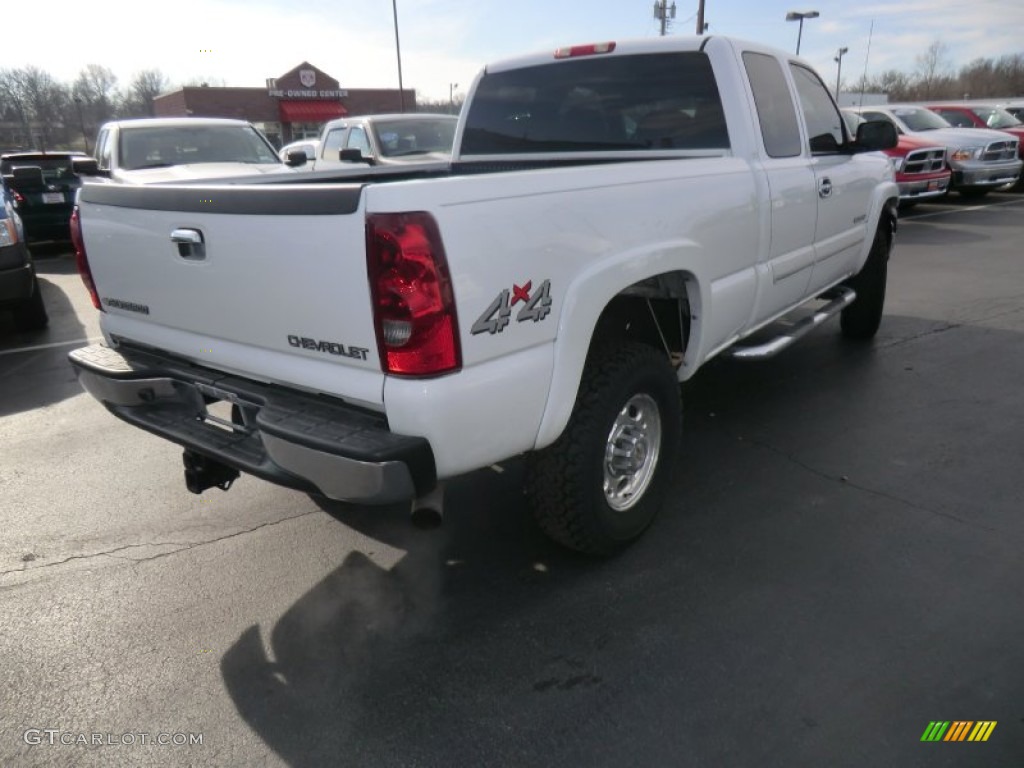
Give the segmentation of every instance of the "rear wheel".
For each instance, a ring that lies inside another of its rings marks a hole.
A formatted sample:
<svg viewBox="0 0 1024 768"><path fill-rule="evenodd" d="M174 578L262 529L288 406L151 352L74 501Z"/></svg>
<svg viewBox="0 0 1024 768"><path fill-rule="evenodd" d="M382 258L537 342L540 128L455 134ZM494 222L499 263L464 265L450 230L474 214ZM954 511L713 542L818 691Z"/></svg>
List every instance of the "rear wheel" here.
<svg viewBox="0 0 1024 768"><path fill-rule="evenodd" d="M841 312L840 322L841 332L846 338L858 340L868 340L874 337L880 325L883 312L887 280L887 264L891 247L891 232L884 221L878 228L867 260L861 271L845 283L858 294L853 303Z"/></svg>
<svg viewBox="0 0 1024 768"><path fill-rule="evenodd" d="M529 456L526 490L535 516L545 533L560 544L587 554L606 555L628 546L650 526L664 500L678 452L681 429L681 406L678 380L664 353L646 344L625 341L595 350L588 359L574 409L566 429L554 444Z"/></svg>
<svg viewBox="0 0 1024 768"><path fill-rule="evenodd" d="M38 279L33 277L33 295L15 308L14 313L14 326L17 331L29 331L40 330L46 327L48 323L48 315L44 304L40 285Z"/></svg>

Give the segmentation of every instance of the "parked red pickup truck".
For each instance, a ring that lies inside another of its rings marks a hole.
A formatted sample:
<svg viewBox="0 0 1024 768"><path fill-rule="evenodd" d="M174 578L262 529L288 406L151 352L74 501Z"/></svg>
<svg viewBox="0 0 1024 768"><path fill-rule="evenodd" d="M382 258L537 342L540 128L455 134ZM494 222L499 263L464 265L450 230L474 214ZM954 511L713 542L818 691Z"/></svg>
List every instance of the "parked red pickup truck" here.
<svg viewBox="0 0 1024 768"><path fill-rule="evenodd" d="M889 157L895 172L895 179L899 188L899 204L901 208L907 208L923 200L942 196L948 192L952 173L946 161L946 151L943 145L900 133L897 146L883 151ZM855 132L858 124L865 121L860 115L852 111L842 110L851 132Z"/></svg>

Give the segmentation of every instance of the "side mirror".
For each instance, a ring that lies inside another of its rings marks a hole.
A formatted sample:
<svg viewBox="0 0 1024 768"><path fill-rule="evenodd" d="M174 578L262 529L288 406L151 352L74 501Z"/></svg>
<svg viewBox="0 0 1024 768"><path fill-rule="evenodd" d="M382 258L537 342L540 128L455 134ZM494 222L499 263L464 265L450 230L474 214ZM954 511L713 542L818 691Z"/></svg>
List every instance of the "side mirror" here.
<svg viewBox="0 0 1024 768"><path fill-rule="evenodd" d="M894 148L898 143L898 136L895 125L885 120L875 120L862 123L858 126L855 140L857 151L877 151Z"/></svg>
<svg viewBox="0 0 1024 768"><path fill-rule="evenodd" d="M339 158L342 162L359 163L365 163L371 166L375 164L372 158L366 157L363 155L361 150L357 148L346 148L339 151Z"/></svg>
<svg viewBox="0 0 1024 768"><path fill-rule="evenodd" d="M80 176L99 176L100 174L97 160L90 157L74 157L71 164L73 173Z"/></svg>
<svg viewBox="0 0 1024 768"><path fill-rule="evenodd" d="M306 164L308 158L304 150L298 149L296 150L290 150L287 154L286 165L290 167L298 167Z"/></svg>
<svg viewBox="0 0 1024 768"><path fill-rule="evenodd" d="M25 190L44 188L45 184L41 167L37 166L20 166L12 168L12 175L13 185L17 188Z"/></svg>

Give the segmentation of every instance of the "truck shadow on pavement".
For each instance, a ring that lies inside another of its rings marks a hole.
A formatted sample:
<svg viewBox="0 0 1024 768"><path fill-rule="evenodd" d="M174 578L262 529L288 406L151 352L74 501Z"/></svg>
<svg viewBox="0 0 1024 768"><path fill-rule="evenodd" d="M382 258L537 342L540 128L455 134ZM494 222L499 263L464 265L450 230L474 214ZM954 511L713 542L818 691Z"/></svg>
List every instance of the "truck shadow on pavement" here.
<svg viewBox="0 0 1024 768"><path fill-rule="evenodd" d="M221 671L227 690L243 718L280 757L293 766L380 765L380 743L398 710L416 722L420 702L403 690L410 681L439 673L416 660L423 643L437 651L447 635L466 620L463 611L474 606L479 630L487 632L493 618L487 584L502 595L503 613L514 615L518 602L537 598L536 590L559 589L577 575L601 566L560 550L546 540L521 505L522 461L507 462L503 474L483 470L449 485L444 526L428 531L412 526L406 507L369 509L314 498L319 507L344 524L406 553L391 569L382 567L362 552L350 552L342 563L291 607L269 633L270 658L258 625L246 630L221 659ZM557 573L551 573L545 564L557 561ZM453 600L459 618L450 616Z"/></svg>
<svg viewBox="0 0 1024 768"><path fill-rule="evenodd" d="M242 719L290 766L471 765L920 765L920 733L938 710L1000 720L1005 740L987 745L986 759L1019 755L1019 641L1024 588L1014 579L1024 534L1013 467L1019 471L1019 437L1007 424L1018 408L1016 381L1024 374L1024 335L970 326L944 330L918 318L888 317L875 345L846 345L826 329L771 361L755 365L716 360L684 387L684 445L670 501L652 530L622 555L602 562L574 556L548 544L523 508L521 462L508 462L505 472L479 471L451 485L444 528L417 532L397 510L369 510L322 502L321 508L347 525L406 553L389 569L356 551L292 605L265 638L256 624L243 632L220 660L223 682ZM1015 362L980 379L969 368L979 353L1010 359ZM935 597L952 578L957 589Z"/></svg>

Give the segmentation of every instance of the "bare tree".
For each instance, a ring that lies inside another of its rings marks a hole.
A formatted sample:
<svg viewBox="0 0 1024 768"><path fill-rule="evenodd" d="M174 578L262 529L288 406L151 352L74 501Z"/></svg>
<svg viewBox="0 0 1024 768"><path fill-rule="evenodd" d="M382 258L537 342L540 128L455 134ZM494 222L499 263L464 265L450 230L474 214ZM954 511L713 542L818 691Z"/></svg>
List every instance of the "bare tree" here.
<svg viewBox="0 0 1024 768"><path fill-rule="evenodd" d="M117 78L111 70L98 64L90 64L81 70L72 87L72 97L81 115L81 129L94 136L99 125L113 117L117 109L119 98L117 90Z"/></svg>
<svg viewBox="0 0 1024 768"><path fill-rule="evenodd" d="M961 68L958 77L958 88L963 96L973 98L983 98L1003 95L1000 91L1002 84L995 76L993 60L979 58Z"/></svg>
<svg viewBox="0 0 1024 768"><path fill-rule="evenodd" d="M127 91L122 98L119 111L121 116L132 117L149 117L155 114L153 104L154 98L168 89L169 85L168 80L159 69L150 69L138 72L132 80Z"/></svg>
<svg viewBox="0 0 1024 768"><path fill-rule="evenodd" d="M927 99L937 95L935 91L943 79L948 79L947 74L951 67L949 61L948 46L939 40L934 40L924 52L915 57L917 78L921 97Z"/></svg>
<svg viewBox="0 0 1024 768"><path fill-rule="evenodd" d="M29 147L33 143L31 127L33 116L25 94L23 69L0 69L0 114L6 127L2 143L7 146L20 146Z"/></svg>
<svg viewBox="0 0 1024 768"><path fill-rule="evenodd" d="M15 143L43 148L51 147L56 143L63 143L67 138L67 129L64 118L69 100L67 87L57 81L47 72L35 66L30 66L22 68L0 71L0 96L5 104L5 111L20 128Z"/></svg>
<svg viewBox="0 0 1024 768"><path fill-rule="evenodd" d="M226 82L223 78L204 76L191 78L191 79L182 83L181 87L222 87L226 86Z"/></svg>
<svg viewBox="0 0 1024 768"><path fill-rule="evenodd" d="M1024 52L1015 54L1002 56L993 66L994 79L1000 84L1003 96L1024 96Z"/></svg>

